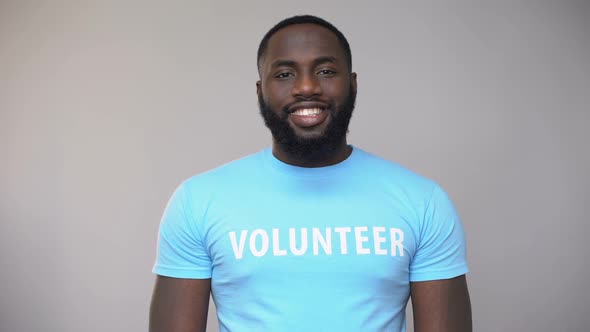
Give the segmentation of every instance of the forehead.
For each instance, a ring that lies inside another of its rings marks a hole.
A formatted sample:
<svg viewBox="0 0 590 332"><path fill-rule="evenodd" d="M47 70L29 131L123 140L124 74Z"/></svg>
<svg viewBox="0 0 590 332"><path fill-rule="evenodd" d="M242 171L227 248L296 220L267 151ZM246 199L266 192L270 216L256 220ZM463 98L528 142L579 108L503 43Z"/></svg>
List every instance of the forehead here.
<svg viewBox="0 0 590 332"><path fill-rule="evenodd" d="M269 40L264 60L267 65L278 59L283 59L300 60L322 56L330 56L335 58L343 63L345 62L345 53L336 35L331 31L321 26L314 24L295 24L284 28L276 32Z"/></svg>

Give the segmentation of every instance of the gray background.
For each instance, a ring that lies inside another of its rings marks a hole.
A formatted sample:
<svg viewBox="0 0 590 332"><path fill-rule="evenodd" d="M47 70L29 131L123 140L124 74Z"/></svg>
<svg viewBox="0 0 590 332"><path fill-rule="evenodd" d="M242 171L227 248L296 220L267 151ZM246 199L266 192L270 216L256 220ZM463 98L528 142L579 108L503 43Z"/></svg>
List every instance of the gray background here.
<svg viewBox="0 0 590 332"><path fill-rule="evenodd" d="M159 219L171 192L184 178L268 146L271 137L259 118L255 94L255 52L261 36L278 20L297 13L314 13L334 22L350 40L359 83L358 101L350 132L350 142L437 180L452 196L463 219L468 239L469 277L475 331L588 331L590 312L588 248L590 190L590 6L588 1L384 2L299 1L295 2L113 1L0 1L0 331L145 331L154 276L150 272L154 260ZM216 330L217 321L209 321L209 331Z"/></svg>

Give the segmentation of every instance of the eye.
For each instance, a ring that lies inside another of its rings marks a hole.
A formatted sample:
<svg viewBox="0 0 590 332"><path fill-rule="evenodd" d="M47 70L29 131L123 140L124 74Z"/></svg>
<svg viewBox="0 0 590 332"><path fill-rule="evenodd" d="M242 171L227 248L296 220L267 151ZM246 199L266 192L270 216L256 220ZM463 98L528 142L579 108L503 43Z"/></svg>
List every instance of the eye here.
<svg viewBox="0 0 590 332"><path fill-rule="evenodd" d="M318 72L317 74L321 76L332 76L336 74L337 73L333 70L329 69L323 69L319 71Z"/></svg>
<svg viewBox="0 0 590 332"><path fill-rule="evenodd" d="M273 77L280 79L285 79L290 77L294 75L290 72L281 72L277 74Z"/></svg>

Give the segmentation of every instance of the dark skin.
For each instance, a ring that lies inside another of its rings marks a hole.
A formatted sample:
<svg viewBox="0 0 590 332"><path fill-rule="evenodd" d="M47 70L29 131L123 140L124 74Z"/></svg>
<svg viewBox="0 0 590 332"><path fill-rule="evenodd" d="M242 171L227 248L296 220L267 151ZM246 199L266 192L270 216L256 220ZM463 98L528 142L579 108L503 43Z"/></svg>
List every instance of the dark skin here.
<svg viewBox="0 0 590 332"><path fill-rule="evenodd" d="M279 114L284 109L305 99L314 100L322 104L330 104L336 106L344 104L350 85L355 93L357 88L356 73L352 73L346 62L345 54L337 38L331 31L313 24L301 24L289 26L277 32L270 39L266 53L259 69L260 79L256 84L257 95L262 95L269 106ZM304 167L319 167L333 165L345 160L353 150L347 144L344 136L333 153L324 155L322 159L308 160L295 158L285 151L273 139L273 154L280 160L288 164ZM312 127L300 127L289 117L289 123L298 135L302 137L314 137L322 135L327 125L332 119L332 115L328 114L327 119L320 124Z"/></svg>
<svg viewBox="0 0 590 332"><path fill-rule="evenodd" d="M211 279L190 279L172 278L161 276L157 276L152 299L150 311L149 332L206 332L207 318L211 285Z"/></svg>
<svg viewBox="0 0 590 332"><path fill-rule="evenodd" d="M410 293L412 301L412 305L414 321L414 332L468 332L472 331L471 306L465 275L462 275L455 278L449 279L418 282L414 282L410 283Z"/></svg>
<svg viewBox="0 0 590 332"><path fill-rule="evenodd" d="M260 80L256 83L257 95L263 94L266 103L277 112L301 99L311 99L327 104L339 105L343 102L350 87L357 91L356 74L351 72L346 63L345 54L335 35L325 28L311 24L300 24L287 27L274 34L269 41L267 50L260 67ZM150 313L150 332L205 332L211 286L211 279L183 279L158 276L153 295ZM415 332L472 332L470 300L465 275L450 279L409 283L413 308ZM273 154L280 160L288 164L305 167L318 167L336 164L346 159L352 151L344 137L332 153L319 160L301 160L284 151L279 144L273 141ZM288 122L297 134L307 138L321 135L332 117L329 113L322 122L310 127L298 125L296 120Z"/></svg>

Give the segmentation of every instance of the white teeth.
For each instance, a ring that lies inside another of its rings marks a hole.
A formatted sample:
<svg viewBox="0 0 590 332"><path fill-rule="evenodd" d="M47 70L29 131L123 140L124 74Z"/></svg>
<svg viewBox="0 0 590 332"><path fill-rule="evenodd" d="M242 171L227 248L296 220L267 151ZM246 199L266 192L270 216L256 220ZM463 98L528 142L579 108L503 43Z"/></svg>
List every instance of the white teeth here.
<svg viewBox="0 0 590 332"><path fill-rule="evenodd" d="M309 109L300 109L293 112L293 114L297 115L306 116L316 115L322 112L322 109L318 108L313 108Z"/></svg>

